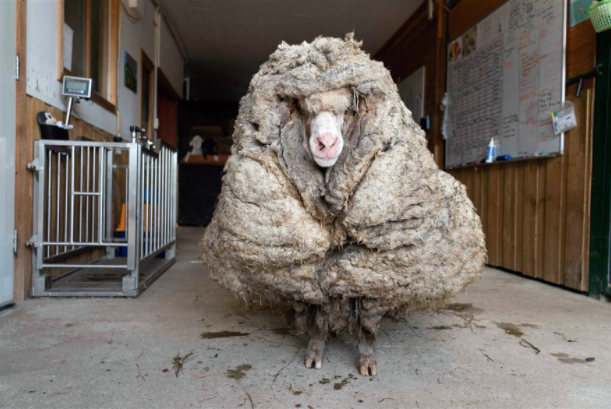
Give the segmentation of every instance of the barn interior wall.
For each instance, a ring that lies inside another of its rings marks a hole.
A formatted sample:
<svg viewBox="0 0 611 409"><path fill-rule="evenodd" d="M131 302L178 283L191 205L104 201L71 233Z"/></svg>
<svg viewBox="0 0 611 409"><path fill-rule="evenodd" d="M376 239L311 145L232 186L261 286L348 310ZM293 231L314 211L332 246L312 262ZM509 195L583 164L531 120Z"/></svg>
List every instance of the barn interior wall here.
<svg viewBox="0 0 611 409"><path fill-rule="evenodd" d="M565 134L565 152L561 157L456 169L449 171L453 176L466 185L469 195L480 215L485 233L490 265L504 268L546 281L580 291L587 291L588 287L592 132L593 126L594 83L592 79L584 81L580 97L576 97L576 84L566 88L566 99L574 104L579 126ZM503 4L505 0L463 0L448 13L437 10L434 20L425 19L426 10L422 9L411 18L389 41L376 56L390 69L394 78L398 79L423 65L430 69L437 68L436 80L427 77L425 87L425 113L432 115L434 129L427 136L438 163L442 163L443 141L438 133L442 115L439 109L439 97L445 90L445 68L445 49L446 39L443 27L447 27L447 39L455 38ZM595 65L596 37L590 21L585 21L573 27L567 26L566 79L589 72ZM432 36L436 28L438 36L443 32L443 39Z"/></svg>
<svg viewBox="0 0 611 409"><path fill-rule="evenodd" d="M32 3L25 0L19 0L17 6L18 18L18 39L17 50L21 62L20 79L17 83L17 136L16 159L15 226L18 239L15 261L14 299L19 302L26 297L31 287L32 261L32 251L25 243L32 236L33 182L33 173L27 169L27 164L33 160L34 141L40 139L40 130L35 118L39 111L48 111L58 120L64 120L66 104L61 94L61 83L58 79L57 66L58 52L58 8L62 3L58 0ZM128 52L139 62L141 48L153 59L155 51L155 4L149 0L145 2L144 15L136 22L128 18L124 9L120 9L119 55L115 56L117 73L117 99L115 109L110 110L89 101L77 105L71 123L75 127L70 133L70 140L82 136L92 140L112 142L114 135L129 139L129 125L138 124L140 107L140 87L136 93L124 87L124 51ZM160 55L160 65L165 81L172 89L174 95L180 97L182 93L183 67L184 63L177 44L171 35L166 23L162 20ZM87 262L99 256L95 251L79 255L74 261ZM114 5L122 0L108 0ZM124 189L120 188L116 190L121 196ZM51 274L60 274L60 270Z"/></svg>
<svg viewBox="0 0 611 409"><path fill-rule="evenodd" d="M443 146L440 129L442 113L439 107L443 93L439 93L445 85L445 68L444 59L445 53L446 13L437 9L433 19L429 20L427 3L425 2L374 56L374 59L384 62L385 66L389 69L393 78L397 84L422 67L425 66L425 82L424 115L431 115L431 130L425 132L429 148L434 155L438 165L443 166Z"/></svg>

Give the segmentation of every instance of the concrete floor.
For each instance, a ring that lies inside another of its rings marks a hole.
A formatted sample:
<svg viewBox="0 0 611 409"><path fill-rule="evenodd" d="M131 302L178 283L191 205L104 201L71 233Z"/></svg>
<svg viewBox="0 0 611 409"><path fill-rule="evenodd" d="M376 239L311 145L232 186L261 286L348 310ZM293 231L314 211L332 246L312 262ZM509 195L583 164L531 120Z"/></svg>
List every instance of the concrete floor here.
<svg viewBox="0 0 611 409"><path fill-rule="evenodd" d="M208 279L201 264L196 263L202 229L180 228L178 262L137 299L31 299L0 313L0 408L46 407L79 408L257 407L264 408L383 407L393 408L480 407L534 408L555 407L609 407L611 403L611 305L541 283L491 269L444 313L413 313L406 322L383 321L376 352L380 372L376 378L358 376L355 366L356 353L348 337L331 339L322 370L306 369L302 363L305 341L288 331L284 319L267 311L245 311L243 305ZM182 371L175 375L173 359L187 356Z"/></svg>

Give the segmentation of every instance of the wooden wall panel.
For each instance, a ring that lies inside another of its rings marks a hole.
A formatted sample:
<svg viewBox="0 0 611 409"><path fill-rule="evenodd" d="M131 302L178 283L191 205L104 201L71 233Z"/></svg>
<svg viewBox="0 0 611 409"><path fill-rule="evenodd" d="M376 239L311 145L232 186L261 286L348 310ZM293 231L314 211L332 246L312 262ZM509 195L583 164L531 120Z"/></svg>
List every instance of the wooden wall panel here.
<svg viewBox="0 0 611 409"><path fill-rule="evenodd" d="M523 194L522 198L523 202L522 209L522 272L529 276L536 277L536 247L537 233L537 216L538 190L537 165L534 161L530 161L521 166L517 165L522 169L523 175Z"/></svg>
<svg viewBox="0 0 611 409"><path fill-rule="evenodd" d="M565 257L564 262L564 285L573 288L583 288L588 285L585 281L587 276L589 257L589 248L588 244L589 232L589 221L590 175L589 168L582 164L590 163L590 145L592 138L592 123L589 122L566 133L567 160L566 169L571 178L567 178L566 195ZM593 108L593 90L588 88L581 98L574 97L573 88L568 90L571 96L566 98L573 102L577 117L582 118L587 121L591 121Z"/></svg>
<svg viewBox="0 0 611 409"><path fill-rule="evenodd" d="M586 88L580 98L572 97L580 123L579 127L567 133L566 138L565 155L560 157L511 163L499 164L451 170L450 173L465 185L482 221L489 255L489 264L520 272L526 275L582 291L587 291L589 241L590 170L593 91Z"/></svg>
<svg viewBox="0 0 611 409"><path fill-rule="evenodd" d="M516 210L514 217L514 230L513 237L514 241L513 246L515 247L514 252L514 266L513 270L518 271L522 271L523 265L523 216L524 212L522 204L524 201L524 167L515 164L516 171L515 180L515 193L513 203L512 203Z"/></svg>
<svg viewBox="0 0 611 409"><path fill-rule="evenodd" d="M593 80L587 80L580 97L575 96L575 86L567 88L567 100L573 102L578 120L578 127L565 134L565 154L560 157L489 165L451 170L451 174L464 184L481 218L489 256L489 264L520 272L526 275L586 292L588 281L590 213L592 117L594 100ZM432 55L437 58L436 67L443 66L445 76L445 38L442 44L443 52L432 53L433 44L439 49L440 41L424 34L432 29L432 23L427 23L422 16L415 15L393 37L376 56L387 64L393 74L425 64L428 71ZM567 56L566 77L570 78L590 71L595 65L595 34L588 20L573 27L567 27ZM450 11L447 29L447 38L452 40L500 6L506 0L463 0ZM437 95L443 95L446 84L442 81L434 81ZM436 151L444 147L441 139L431 138L428 142L436 145L430 149ZM433 123L439 126L441 114L433 109ZM446 13L437 14L437 25L445 24ZM427 84L427 98L431 84Z"/></svg>
<svg viewBox="0 0 611 409"><path fill-rule="evenodd" d="M565 134L565 153L562 157L479 167L470 170L476 178L488 175L487 190L483 199L473 201L482 217L488 245L490 264L517 271L530 276L583 291L587 290L589 251L589 222L591 171L591 154L593 91L593 80L584 82L584 89L580 97L575 96L575 85L567 90L567 100L574 103L579 127ZM585 73L594 67L595 45L595 35L590 23L586 21L572 28L567 27L567 78ZM504 1L464 0L450 12L449 37L454 38L500 5ZM464 179L464 169L450 171L451 175L459 172ZM473 183L473 189L480 186L480 181ZM475 191L473 197L478 197Z"/></svg>
<svg viewBox="0 0 611 409"><path fill-rule="evenodd" d="M547 160L543 159L546 163L546 176L545 185L546 189L545 200L545 216L544 223L545 227L544 246L544 261L543 280L559 284L563 284L563 263L561 259L563 250L561 244L564 231L564 195L565 191L564 166L566 155L561 157Z"/></svg>
<svg viewBox="0 0 611 409"><path fill-rule="evenodd" d="M457 169L449 172L466 185L470 196L481 217L486 238L490 265L517 271L529 276L583 291L587 290L589 250L589 221L590 193L593 90L588 87L579 98L572 95L566 97L574 103L580 126L566 134L565 153L562 157Z"/></svg>
<svg viewBox="0 0 611 409"><path fill-rule="evenodd" d="M546 200L547 188L546 184L547 164L545 161L536 161L536 178L537 182L536 211L536 216L535 247L536 251L535 256L535 277L542 279L543 277L544 261L544 244L546 232L545 224Z"/></svg>
<svg viewBox="0 0 611 409"><path fill-rule="evenodd" d="M502 237L500 245L503 249L503 257L502 262L508 269L515 270L515 261L517 252L516 239L516 213L512 210L516 208L516 199L517 195L516 182L516 165L510 162L504 170L503 181L503 221Z"/></svg>
<svg viewBox="0 0 611 409"><path fill-rule="evenodd" d="M486 220L487 226L487 234L486 238L489 258L489 263L493 265L503 265L503 249L502 245L503 229L503 199L504 177L504 170L497 166L491 166L487 169L488 173L487 194L488 212Z"/></svg>

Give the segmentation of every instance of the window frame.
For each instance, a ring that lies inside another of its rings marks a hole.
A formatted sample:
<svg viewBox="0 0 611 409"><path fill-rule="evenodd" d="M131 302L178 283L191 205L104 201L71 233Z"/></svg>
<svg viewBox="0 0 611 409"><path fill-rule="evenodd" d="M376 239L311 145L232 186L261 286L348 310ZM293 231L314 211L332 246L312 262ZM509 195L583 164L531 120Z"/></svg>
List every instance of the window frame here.
<svg viewBox="0 0 611 409"><path fill-rule="evenodd" d="M156 98L155 91L155 67L152 61L141 48L140 53L139 76L138 80L139 84L140 103L139 110L139 124L142 128L143 111L144 103L145 105L143 88L144 84L144 70L146 69L150 72L149 83L149 98L148 105L149 111L148 125L146 131L147 137L152 140L154 127L153 125L154 119L154 99Z"/></svg>
<svg viewBox="0 0 611 409"><path fill-rule="evenodd" d="M91 100L95 103L113 114L117 113L116 103L117 103L118 60L120 15L120 0L104 0L107 2L108 26L109 31L108 36L108 62L105 68L105 74L108 86L108 95L104 96L96 91L92 92ZM64 67L64 30L65 18L64 14L65 4L65 0L57 0L58 8L58 21L57 34L58 42L57 47L58 51L57 56L57 78L60 83L65 75L74 75L71 71ZM89 78L91 71L91 60L90 56L91 48L90 44L91 32L91 0L83 0L86 5L87 21L85 25L86 35L85 62L86 60L85 72L85 76Z"/></svg>

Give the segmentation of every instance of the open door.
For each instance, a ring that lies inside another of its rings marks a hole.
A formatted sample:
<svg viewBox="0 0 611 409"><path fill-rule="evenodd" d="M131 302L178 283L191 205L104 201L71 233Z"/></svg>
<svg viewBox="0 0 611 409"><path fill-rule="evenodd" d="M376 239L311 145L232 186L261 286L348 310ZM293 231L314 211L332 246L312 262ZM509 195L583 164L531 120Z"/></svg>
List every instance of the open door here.
<svg viewBox="0 0 611 409"><path fill-rule="evenodd" d="M611 29L597 35L597 64L602 64L602 74L596 80L594 118L592 184L591 229L589 285L589 295L595 298L611 300L611 175L611 74L609 70L611 66Z"/></svg>
<svg viewBox="0 0 611 409"><path fill-rule="evenodd" d="M13 304L14 257L13 253L14 227L15 162L16 122L16 100L15 67L16 45L16 0L1 0L0 5L0 158L0 295L0 310Z"/></svg>
<svg viewBox="0 0 611 409"><path fill-rule="evenodd" d="M175 149L179 146L177 145L178 119L178 103L180 98L167 79L161 70L159 70L158 92L157 105L157 115L159 122L157 133L157 137Z"/></svg>

